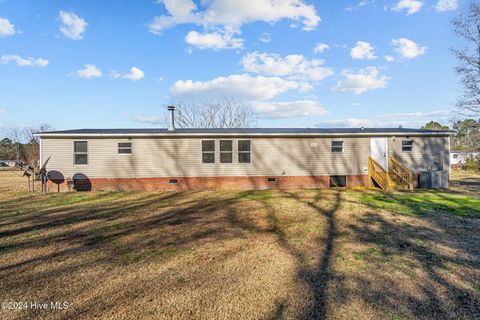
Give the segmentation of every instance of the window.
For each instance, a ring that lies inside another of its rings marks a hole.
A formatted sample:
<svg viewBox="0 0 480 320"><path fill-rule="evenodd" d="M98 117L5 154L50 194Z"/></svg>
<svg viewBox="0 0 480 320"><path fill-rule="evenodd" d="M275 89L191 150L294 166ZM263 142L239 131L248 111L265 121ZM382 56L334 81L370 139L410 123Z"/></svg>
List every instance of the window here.
<svg viewBox="0 0 480 320"><path fill-rule="evenodd" d="M118 143L118 154L132 154L132 143L130 142L126 143Z"/></svg>
<svg viewBox="0 0 480 320"><path fill-rule="evenodd" d="M331 141L331 152L334 153L342 153L343 151L343 141Z"/></svg>
<svg viewBox="0 0 480 320"><path fill-rule="evenodd" d="M220 162L223 163L232 163L232 140L220 140Z"/></svg>
<svg viewBox="0 0 480 320"><path fill-rule="evenodd" d="M457 154L453 154L453 159L458 159L459 155Z"/></svg>
<svg viewBox="0 0 480 320"><path fill-rule="evenodd" d="M203 140L202 143L202 162L205 163L214 163L215 161L215 141L213 140Z"/></svg>
<svg viewBox="0 0 480 320"><path fill-rule="evenodd" d="M251 141L249 140L239 140L238 143L238 162L241 163L250 163L251 161L251 155L250 157L251 149Z"/></svg>
<svg viewBox="0 0 480 320"><path fill-rule="evenodd" d="M402 152L409 152L413 151L413 140L402 140Z"/></svg>
<svg viewBox="0 0 480 320"><path fill-rule="evenodd" d="M88 142L86 141L74 141L74 165L87 165L88 163Z"/></svg>

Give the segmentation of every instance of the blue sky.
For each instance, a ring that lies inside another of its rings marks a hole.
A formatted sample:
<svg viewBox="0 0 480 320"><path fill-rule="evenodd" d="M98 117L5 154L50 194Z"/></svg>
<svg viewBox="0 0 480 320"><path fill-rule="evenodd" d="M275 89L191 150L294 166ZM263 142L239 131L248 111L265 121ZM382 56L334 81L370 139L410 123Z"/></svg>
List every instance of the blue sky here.
<svg viewBox="0 0 480 320"><path fill-rule="evenodd" d="M247 1L217 0L194 2L190 0L140 1L117 0L113 1L83 0L74 1L0 0L0 129L15 126L36 126L46 122L58 129L112 127L154 127L163 125L159 119L166 105L177 102L216 100L223 96L230 96L252 105L259 113L259 127L300 127L391 126L417 127L430 120L446 123L454 117L454 102L459 89L454 72L455 61L449 51L449 47L462 45L452 32L451 21L467 5L459 0L399 0L325 1L289 0L282 1L264 0Z"/></svg>

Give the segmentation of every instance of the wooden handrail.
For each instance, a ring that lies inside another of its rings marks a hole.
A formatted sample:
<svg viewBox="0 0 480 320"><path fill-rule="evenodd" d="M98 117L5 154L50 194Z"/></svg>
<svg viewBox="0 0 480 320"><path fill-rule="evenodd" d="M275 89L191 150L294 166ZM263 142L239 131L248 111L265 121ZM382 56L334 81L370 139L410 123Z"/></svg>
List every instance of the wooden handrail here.
<svg viewBox="0 0 480 320"><path fill-rule="evenodd" d="M368 169L369 179L373 179L383 190L387 190L388 188L388 183L387 174L388 174L385 168L384 168L376 161L373 158L369 157L368 165Z"/></svg>
<svg viewBox="0 0 480 320"><path fill-rule="evenodd" d="M398 181L403 185L407 186L409 190L413 190L413 172L398 160L391 155L389 158L389 169L388 171L379 163L371 157L368 158L368 169L369 181L375 181L379 185L382 190L388 191L390 183L392 176L398 177Z"/></svg>
<svg viewBox="0 0 480 320"><path fill-rule="evenodd" d="M409 190L413 190L413 172L403 164L394 157L390 155L389 160L389 166L390 171L397 176L407 185Z"/></svg>

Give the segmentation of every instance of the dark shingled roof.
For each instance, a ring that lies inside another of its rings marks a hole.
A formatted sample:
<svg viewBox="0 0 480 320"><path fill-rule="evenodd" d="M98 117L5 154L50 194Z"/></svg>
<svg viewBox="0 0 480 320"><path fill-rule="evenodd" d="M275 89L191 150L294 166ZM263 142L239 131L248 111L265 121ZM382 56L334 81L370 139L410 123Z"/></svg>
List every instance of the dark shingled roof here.
<svg viewBox="0 0 480 320"><path fill-rule="evenodd" d="M102 135L106 134L111 135L119 134L123 135L128 134L169 134L173 135L178 134L254 134L300 134L360 134L383 134L397 134L401 133L406 134L443 134L448 135L453 131L428 130L403 128L221 128L181 129L177 129L170 131L164 128L129 128L127 129L81 129L43 132L39 132L40 135L47 134L83 135L84 134L93 135L97 134Z"/></svg>

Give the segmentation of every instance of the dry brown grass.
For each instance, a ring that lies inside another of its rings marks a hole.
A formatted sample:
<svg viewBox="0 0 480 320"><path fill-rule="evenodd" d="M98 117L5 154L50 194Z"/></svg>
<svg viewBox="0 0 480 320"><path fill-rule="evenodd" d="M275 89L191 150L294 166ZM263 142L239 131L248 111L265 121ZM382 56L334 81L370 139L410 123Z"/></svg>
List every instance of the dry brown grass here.
<svg viewBox="0 0 480 320"><path fill-rule="evenodd" d="M478 198L480 197L480 172L469 171L461 170L452 170L451 175L452 180L451 184L454 190L467 194L471 195Z"/></svg>
<svg viewBox="0 0 480 320"><path fill-rule="evenodd" d="M411 216L369 206L359 198L365 191L320 190L286 190L288 191L192 192L69 193L31 196L22 192L2 191L0 195L0 297L3 301L67 301L70 305L66 311L25 310L21 311L0 310L0 319L40 318L63 319L99 318L108 319L154 318L197 319L293 319L451 318L480 318L480 221L474 208L471 217L460 217L442 211ZM435 194L449 196L467 185L471 197L480 193L468 184L480 180L461 178L453 191ZM427 191L413 196L428 196ZM0 171L0 188L4 177Z"/></svg>
<svg viewBox="0 0 480 320"><path fill-rule="evenodd" d="M0 193L11 192L15 192L28 191L28 181L27 177L23 177L23 171L13 168L2 168L0 171ZM41 182L36 179L35 185L36 190L41 190Z"/></svg>

